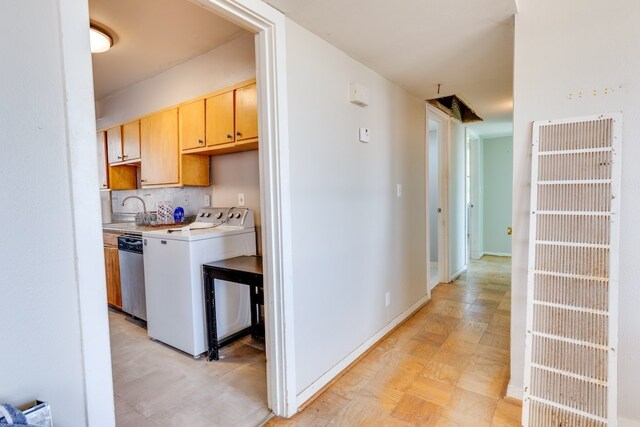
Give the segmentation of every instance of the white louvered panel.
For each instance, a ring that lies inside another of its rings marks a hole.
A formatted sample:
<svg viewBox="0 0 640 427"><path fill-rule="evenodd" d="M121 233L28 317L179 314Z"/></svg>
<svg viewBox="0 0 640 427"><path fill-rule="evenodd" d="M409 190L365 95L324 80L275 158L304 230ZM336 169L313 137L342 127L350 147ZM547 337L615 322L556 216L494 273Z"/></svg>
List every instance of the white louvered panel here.
<svg viewBox="0 0 640 427"><path fill-rule="evenodd" d="M576 426L595 427L616 425L616 372L617 318L611 314L617 312L619 208L618 198L620 175L619 165L621 117L618 113L581 119L536 122L533 129L531 221L530 231L525 382L523 421L524 426Z"/></svg>

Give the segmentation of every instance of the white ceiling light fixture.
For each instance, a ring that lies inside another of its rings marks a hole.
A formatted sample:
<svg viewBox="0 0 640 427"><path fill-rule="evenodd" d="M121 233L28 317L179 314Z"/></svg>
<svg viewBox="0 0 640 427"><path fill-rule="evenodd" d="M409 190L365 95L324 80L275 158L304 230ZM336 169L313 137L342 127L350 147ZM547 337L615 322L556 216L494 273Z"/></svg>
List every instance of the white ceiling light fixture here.
<svg viewBox="0 0 640 427"><path fill-rule="evenodd" d="M92 53L102 53L107 51L113 46L114 42L112 37L103 29L92 23L90 25L90 45Z"/></svg>

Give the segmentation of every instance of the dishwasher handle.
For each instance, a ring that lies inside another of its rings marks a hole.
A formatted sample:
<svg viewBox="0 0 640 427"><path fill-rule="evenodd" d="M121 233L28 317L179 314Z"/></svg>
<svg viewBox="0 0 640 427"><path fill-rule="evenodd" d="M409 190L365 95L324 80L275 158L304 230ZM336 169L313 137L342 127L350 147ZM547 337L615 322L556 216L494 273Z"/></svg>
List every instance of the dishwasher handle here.
<svg viewBox="0 0 640 427"><path fill-rule="evenodd" d="M124 235L118 237L118 249L121 251L136 253L143 254L143 245L142 238L139 236Z"/></svg>

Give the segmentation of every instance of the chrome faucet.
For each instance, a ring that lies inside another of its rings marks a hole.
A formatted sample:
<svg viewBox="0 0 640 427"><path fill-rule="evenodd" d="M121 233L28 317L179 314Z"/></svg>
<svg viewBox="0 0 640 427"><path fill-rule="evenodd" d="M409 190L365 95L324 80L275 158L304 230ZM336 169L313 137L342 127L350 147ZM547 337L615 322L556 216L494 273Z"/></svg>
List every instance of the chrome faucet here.
<svg viewBox="0 0 640 427"><path fill-rule="evenodd" d="M137 199L142 203L143 207L144 213L147 214L146 204L142 198L138 196L132 195L133 196L129 196L123 199L122 204L123 207L128 199L134 198Z"/></svg>

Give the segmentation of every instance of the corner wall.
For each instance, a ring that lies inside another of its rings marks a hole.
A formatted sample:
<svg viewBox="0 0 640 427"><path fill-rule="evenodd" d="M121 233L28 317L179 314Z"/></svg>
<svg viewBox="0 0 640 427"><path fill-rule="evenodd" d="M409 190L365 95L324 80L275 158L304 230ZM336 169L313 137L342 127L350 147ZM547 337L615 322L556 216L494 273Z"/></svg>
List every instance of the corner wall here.
<svg viewBox="0 0 640 427"><path fill-rule="evenodd" d="M514 137L513 167L514 171L513 206L512 308L511 367L510 395L520 397L523 382L528 243L530 197L531 121L584 116L619 111L623 113L620 261L619 301L618 396L619 425L640 425L640 390L638 386L640 375L640 330L637 311L640 306L640 244L640 228L637 219L640 202L640 168L636 165L640 155L640 120L640 57L636 41L640 39L640 3L635 0L621 0L614 3L595 0L520 0L515 30Z"/></svg>
<svg viewBox="0 0 640 427"><path fill-rule="evenodd" d="M296 369L297 393L299 394L427 294L426 267L426 109L424 101L411 95L287 18L287 59L291 188L291 203ZM364 108L349 103L348 88L351 82L359 82L370 90L370 105ZM370 127L372 141L366 145L358 141L358 127ZM385 294L391 292L391 305L385 308ZM396 198L396 186L402 184L402 197Z"/></svg>
<svg viewBox="0 0 640 427"><path fill-rule="evenodd" d="M0 27L5 35L0 41L3 65L0 69L0 139L3 145L3 154L0 158L0 197L8 202L7 220L3 222L0 252L0 308L2 328L0 367L0 401L18 405L36 399L50 402L56 426L87 426L90 420L99 420L103 426L115 425L104 270L100 222L100 215L89 43L87 2L80 0L51 1L21 0L0 2Z"/></svg>

